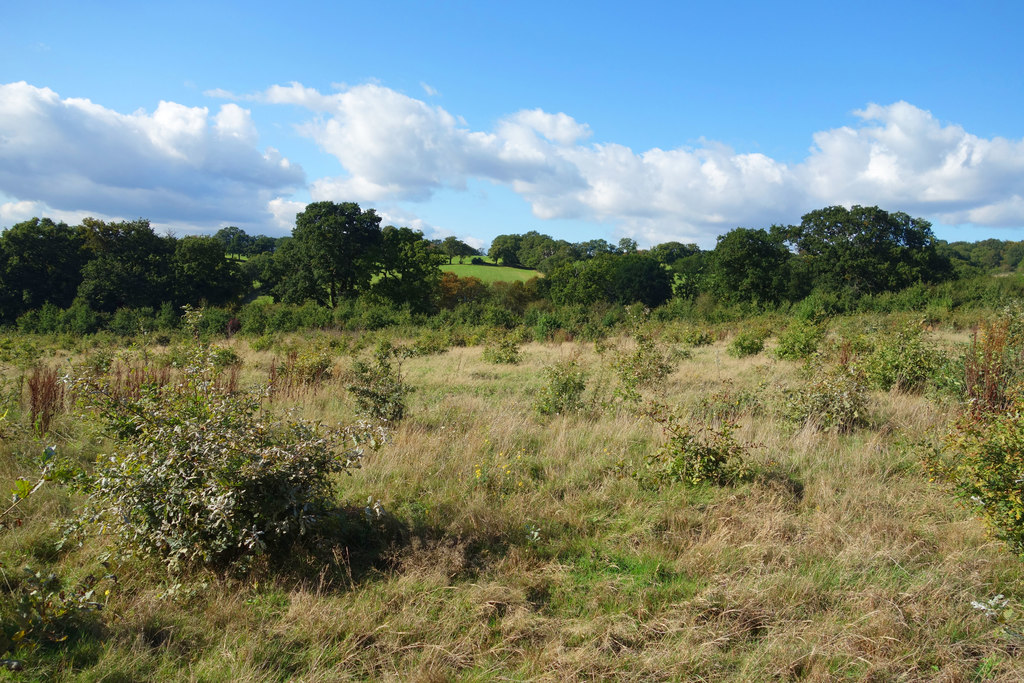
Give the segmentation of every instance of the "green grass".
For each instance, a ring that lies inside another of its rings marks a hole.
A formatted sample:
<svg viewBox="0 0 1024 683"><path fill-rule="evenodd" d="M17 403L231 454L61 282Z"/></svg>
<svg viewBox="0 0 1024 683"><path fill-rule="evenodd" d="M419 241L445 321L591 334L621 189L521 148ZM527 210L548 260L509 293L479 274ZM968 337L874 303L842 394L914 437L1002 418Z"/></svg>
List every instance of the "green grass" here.
<svg viewBox="0 0 1024 683"><path fill-rule="evenodd" d="M526 281L535 277L544 277L539 271L521 268L515 268L495 265L447 264L441 266L441 270L454 273L460 277L476 277L485 283L502 282Z"/></svg>

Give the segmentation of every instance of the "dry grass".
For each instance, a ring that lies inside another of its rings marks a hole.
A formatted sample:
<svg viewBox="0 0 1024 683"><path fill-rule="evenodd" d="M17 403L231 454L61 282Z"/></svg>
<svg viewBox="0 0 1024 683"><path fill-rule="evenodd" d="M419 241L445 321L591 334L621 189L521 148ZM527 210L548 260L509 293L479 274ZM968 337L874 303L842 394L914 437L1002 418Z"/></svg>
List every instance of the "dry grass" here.
<svg viewBox="0 0 1024 683"><path fill-rule="evenodd" d="M454 348L444 354L408 359L403 368L416 391L390 446L367 459L362 470L339 481L339 499L361 505L371 495L393 516L387 542L371 548L340 540L319 575L268 570L244 579L193 577L171 598L159 577L142 570L115 599L104 638L77 664L88 679L213 680L814 680L1020 680L1019 641L970 606L999 592L1016 601L1024 597L1020 562L986 537L981 526L926 477L914 444L940 435L952 409L923 396L875 393L870 426L843 435L796 425L781 418L782 389L802 381L798 365L761 355L735 360L721 340L681 361L658 395L695 419L732 419L762 475L747 484L719 489L671 485L647 491L619 472L623 463L639 463L664 439L657 425L610 401L613 375L591 344L524 344L521 364L503 367L484 362L480 347ZM544 366L573 357L588 374L588 408L577 414L541 419L532 408ZM353 418L339 375L348 361L338 353L331 378L277 400L332 421ZM254 352L238 337L229 343L244 361L238 382L266 382L274 351ZM31 540L3 539L5 561ZM57 677L73 677L58 666L47 671Z"/></svg>

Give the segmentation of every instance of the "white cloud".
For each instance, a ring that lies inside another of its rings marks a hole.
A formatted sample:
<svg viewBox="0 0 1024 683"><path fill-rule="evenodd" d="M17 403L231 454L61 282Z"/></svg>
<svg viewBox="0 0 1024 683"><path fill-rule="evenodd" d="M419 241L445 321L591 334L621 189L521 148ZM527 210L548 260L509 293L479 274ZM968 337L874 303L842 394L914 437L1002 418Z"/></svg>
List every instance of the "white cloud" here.
<svg viewBox="0 0 1024 683"><path fill-rule="evenodd" d="M271 198L302 184L305 174L272 149L261 151L255 146L257 133L248 110L227 103L213 116L207 109L160 101L155 111L122 114L85 99L61 99L55 91L21 82L0 85L0 192L14 200L14 204L32 203L56 213L152 218L155 225L213 227L227 222L261 227L272 219L266 207Z"/></svg>
<svg viewBox="0 0 1024 683"><path fill-rule="evenodd" d="M421 87L428 96L437 96L438 92L435 88L426 83L421 81L420 84Z"/></svg>
<svg viewBox="0 0 1024 683"><path fill-rule="evenodd" d="M775 222L798 220L801 213L830 204L875 204L947 221L997 225L1024 225L1024 202L1017 188L1024 187L1024 140L982 139L935 119L931 113L902 101L886 106L871 104L854 113L859 123L813 134L814 145L803 161L789 165L761 154L739 152L707 140L692 148L634 150L616 143L588 143L592 130L565 113L552 114L539 109L519 111L499 120L492 131L472 130L460 117L377 84L358 85L327 96L294 82L256 95L264 101L297 104L320 114L299 129L339 161L346 174L314 181L311 187L313 198L356 201L425 200L441 188L462 189L471 177L506 184L528 201L538 219L570 218L612 222L624 234L653 239L696 239L706 243L736 225L765 226Z"/></svg>

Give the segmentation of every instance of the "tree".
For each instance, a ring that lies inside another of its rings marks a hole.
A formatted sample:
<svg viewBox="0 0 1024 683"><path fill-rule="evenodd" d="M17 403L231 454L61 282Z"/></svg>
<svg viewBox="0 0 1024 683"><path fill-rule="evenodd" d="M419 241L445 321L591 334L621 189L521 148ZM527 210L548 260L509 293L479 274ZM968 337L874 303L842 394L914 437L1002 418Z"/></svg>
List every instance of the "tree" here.
<svg viewBox="0 0 1024 683"><path fill-rule="evenodd" d="M489 257L496 262L500 261L503 265L510 266L520 266L519 253L521 239L521 235L498 235L492 242L488 254Z"/></svg>
<svg viewBox="0 0 1024 683"><path fill-rule="evenodd" d="M424 312L433 308L441 273L439 268L445 257L434 250L430 242L424 239L422 233L405 227L386 226L382 232L382 246L380 251L379 270L380 277L373 286L374 291L397 303L408 303L413 310Z"/></svg>
<svg viewBox="0 0 1024 683"><path fill-rule="evenodd" d="M61 223L55 223L49 218L35 218L12 226L0 235L0 319L12 321L23 312L39 308L47 302L61 308L69 307L81 282L81 269L86 257L82 232Z"/></svg>
<svg viewBox="0 0 1024 683"><path fill-rule="evenodd" d="M749 302L759 305L776 303L785 296L788 280L788 264L790 254L784 243L782 235L777 232L773 234L763 229L738 228L718 237L715 250L710 255L708 266L708 276L710 288L719 298L732 303Z"/></svg>
<svg viewBox="0 0 1024 683"><path fill-rule="evenodd" d="M226 253L240 256L248 254L255 238L251 237L240 228L233 226L229 226L218 230L213 237L223 244Z"/></svg>
<svg viewBox="0 0 1024 683"><path fill-rule="evenodd" d="M186 304L197 305L204 301L211 305L222 305L240 296L244 289L240 269L236 264L228 259L223 243L215 237L201 236L188 236L177 241L173 261L174 289L174 303L179 306Z"/></svg>
<svg viewBox="0 0 1024 683"><path fill-rule="evenodd" d="M458 256L461 264L464 257L477 255L477 250L464 242L453 236L449 236L439 243L439 247L442 253L448 257L448 263L451 264L454 258Z"/></svg>
<svg viewBox="0 0 1024 683"><path fill-rule="evenodd" d="M901 289L917 282L934 282L947 278L950 273L950 262L939 255L936 241L928 221L899 212L890 213L877 207L864 207L856 205L850 209L840 206L831 206L805 214L799 226L789 226L784 232L787 241L807 263L808 268L816 286L832 291L861 295Z"/></svg>
<svg viewBox="0 0 1024 683"><path fill-rule="evenodd" d="M371 209L362 211L357 204L349 202L340 204L324 201L309 204L296 218L296 226L293 232L293 250L291 264L294 270L290 278L298 278L311 296L320 303L336 307L342 298L349 298L368 288L375 272L382 239L379 216Z"/></svg>
<svg viewBox="0 0 1024 683"><path fill-rule="evenodd" d="M106 223L92 218L85 218L81 228L90 260L84 265L78 295L95 311L113 312L119 308L155 307L173 298L171 264L175 240L155 235L147 219Z"/></svg>

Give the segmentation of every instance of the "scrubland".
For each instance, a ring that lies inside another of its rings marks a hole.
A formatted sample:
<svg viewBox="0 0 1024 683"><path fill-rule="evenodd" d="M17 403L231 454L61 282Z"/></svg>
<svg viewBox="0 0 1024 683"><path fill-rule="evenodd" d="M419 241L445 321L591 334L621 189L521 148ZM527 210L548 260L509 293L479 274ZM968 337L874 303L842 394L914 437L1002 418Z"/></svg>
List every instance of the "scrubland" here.
<svg viewBox="0 0 1024 683"><path fill-rule="evenodd" d="M1011 610L1024 595L1022 564L926 465L965 406L955 387L971 332L950 327L920 332L935 361L920 384L879 389L879 382L853 386L848 422L833 420L806 395L826 367L843 376L853 367L872 377L872 348L903 322L877 316L822 325L817 353L796 359L777 357L787 322L760 322L765 348L748 356L736 351L735 338L752 326L716 326L701 330L675 323L645 328L668 373L622 391L645 367L623 363L639 341L625 333L595 342L563 338L516 344L518 363L487 361L484 337L438 342L394 360L407 388L404 417L390 427L390 441L335 481L331 520L281 552L259 556L245 567L197 567L172 572L156 558L121 556L113 540L96 533L58 548L63 532L53 524L76 515L86 496L48 480L8 514L0 536L0 595L8 615L29 588L23 567L50 574L70 593L88 574L98 578L92 606L52 617L53 634L25 634L7 656L24 668L0 674L11 680L619 680L1021 680L1021 623ZM40 453L52 443L59 458L85 468L111 449L111 436L67 389L43 428L32 368L46 366L64 373L146 367L172 374L186 342L159 344L143 339L115 348L100 340L25 338L10 339L3 367L0 478L6 492L21 477L33 482ZM323 333L213 341L234 388L275 385L263 406L330 424L351 424L360 417L350 391L353 363L369 354L378 338ZM743 467L726 481L693 483L658 455L668 439L665 415L700 444L728 434ZM579 373L584 386L569 409L538 412L537 404L558 363ZM417 348L415 336L389 334L397 347ZM849 400L840 390L826 404Z"/></svg>

